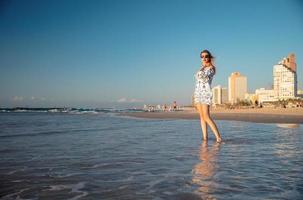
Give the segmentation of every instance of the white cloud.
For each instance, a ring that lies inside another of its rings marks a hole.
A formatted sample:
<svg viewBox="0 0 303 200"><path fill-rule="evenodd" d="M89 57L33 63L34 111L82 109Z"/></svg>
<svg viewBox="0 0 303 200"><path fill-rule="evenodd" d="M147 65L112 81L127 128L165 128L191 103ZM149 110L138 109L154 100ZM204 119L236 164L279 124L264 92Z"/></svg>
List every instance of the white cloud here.
<svg viewBox="0 0 303 200"><path fill-rule="evenodd" d="M127 97L123 97L117 100L118 103L130 103L143 102L143 100L133 98L129 99L125 98Z"/></svg>
<svg viewBox="0 0 303 200"><path fill-rule="evenodd" d="M20 96L14 96L13 99L13 101L23 101L24 97Z"/></svg>
<svg viewBox="0 0 303 200"><path fill-rule="evenodd" d="M121 98L116 101L120 103L127 102L127 99L124 97Z"/></svg>
<svg viewBox="0 0 303 200"><path fill-rule="evenodd" d="M28 101L28 100L33 102L42 101L46 101L46 98L44 97L37 97L33 96L29 97L17 96L15 96L11 99L15 102L23 102Z"/></svg>
<svg viewBox="0 0 303 200"><path fill-rule="evenodd" d="M38 97L32 96L30 99L30 100L35 101L44 101L47 99L44 97Z"/></svg>
<svg viewBox="0 0 303 200"><path fill-rule="evenodd" d="M143 102L143 100L133 98L133 99L130 100L130 102Z"/></svg>

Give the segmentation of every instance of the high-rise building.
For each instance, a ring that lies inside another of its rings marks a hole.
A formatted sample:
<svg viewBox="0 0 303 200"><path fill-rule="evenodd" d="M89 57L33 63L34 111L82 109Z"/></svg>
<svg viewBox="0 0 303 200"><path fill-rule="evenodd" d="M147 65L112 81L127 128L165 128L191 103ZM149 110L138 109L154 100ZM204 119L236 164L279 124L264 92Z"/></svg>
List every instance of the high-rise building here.
<svg viewBox="0 0 303 200"><path fill-rule="evenodd" d="M296 67L296 63L295 54L289 54L287 58L283 58L278 64L274 65L273 69L274 89L275 94L276 98L280 99L284 99L295 98L297 95L297 80Z"/></svg>
<svg viewBox="0 0 303 200"><path fill-rule="evenodd" d="M227 88L224 88L220 86L222 85L218 85L212 88L213 95L212 102L212 103L216 105L217 104L223 104L227 102Z"/></svg>
<svg viewBox="0 0 303 200"><path fill-rule="evenodd" d="M239 102L237 101L243 100L245 99L245 95L247 92L247 77L246 77L242 75L238 72L234 72L229 76L228 81L228 98L229 102L233 104Z"/></svg>
<svg viewBox="0 0 303 200"><path fill-rule="evenodd" d="M221 90L221 98L222 104L229 102L228 101L228 91L226 87L222 87Z"/></svg>
<svg viewBox="0 0 303 200"><path fill-rule="evenodd" d="M212 103L216 105L217 104L222 104L221 97L221 87L222 86L218 85L212 88L213 97L212 100Z"/></svg>
<svg viewBox="0 0 303 200"><path fill-rule="evenodd" d="M290 53L287 57L282 59L281 61L283 65L284 65L288 68L294 72L296 72L296 66L297 68L295 55L294 53Z"/></svg>

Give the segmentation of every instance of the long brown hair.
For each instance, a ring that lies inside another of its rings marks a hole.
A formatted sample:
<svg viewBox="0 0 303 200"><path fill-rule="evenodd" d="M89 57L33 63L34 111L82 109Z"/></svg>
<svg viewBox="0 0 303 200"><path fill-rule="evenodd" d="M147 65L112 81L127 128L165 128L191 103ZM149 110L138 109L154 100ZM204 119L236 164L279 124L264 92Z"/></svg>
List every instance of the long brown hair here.
<svg viewBox="0 0 303 200"><path fill-rule="evenodd" d="M216 68L214 64L214 61L215 57L211 54L209 50L205 49L206 50L201 51L200 56L201 58L202 53L207 53L210 57L210 62L213 67L215 74L216 72Z"/></svg>

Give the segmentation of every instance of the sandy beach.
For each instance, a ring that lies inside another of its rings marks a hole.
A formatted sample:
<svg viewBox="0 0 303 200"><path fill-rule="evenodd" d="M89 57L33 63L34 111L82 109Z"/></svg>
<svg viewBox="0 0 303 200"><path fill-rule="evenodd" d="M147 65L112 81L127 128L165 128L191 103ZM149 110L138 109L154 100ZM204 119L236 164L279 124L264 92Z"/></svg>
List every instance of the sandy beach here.
<svg viewBox="0 0 303 200"><path fill-rule="evenodd" d="M213 109L213 107L210 111L211 117L215 120L227 120L244 121L260 123L290 123L303 124L303 108L268 108L246 109ZM166 119L199 119L199 115L195 109L189 109L185 111L158 112L149 112L127 113L122 113L119 115L141 118Z"/></svg>

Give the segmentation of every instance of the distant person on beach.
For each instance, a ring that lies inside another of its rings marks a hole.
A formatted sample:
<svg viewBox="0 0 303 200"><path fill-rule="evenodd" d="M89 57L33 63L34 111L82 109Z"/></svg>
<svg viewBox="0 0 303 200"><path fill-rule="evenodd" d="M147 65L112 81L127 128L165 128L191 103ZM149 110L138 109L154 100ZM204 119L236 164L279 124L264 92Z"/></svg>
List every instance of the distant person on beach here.
<svg viewBox="0 0 303 200"><path fill-rule="evenodd" d="M177 109L177 105L175 100L173 103L173 110L175 111Z"/></svg>
<svg viewBox="0 0 303 200"><path fill-rule="evenodd" d="M215 134L217 143L222 141L222 140L221 136L215 123L210 116L209 112L209 108L212 102L212 92L211 85L214 74L215 76L216 69L214 65L213 66L213 61L214 57L212 55L208 50L203 50L200 54L202 61L200 68L195 75L196 85L195 83L194 98L194 104L196 109L199 113L201 122L201 126L203 135L203 140L206 141L208 140L207 125L209 125L214 134Z"/></svg>
<svg viewBox="0 0 303 200"><path fill-rule="evenodd" d="M164 104L164 112L168 111L167 110L167 106L168 105Z"/></svg>

